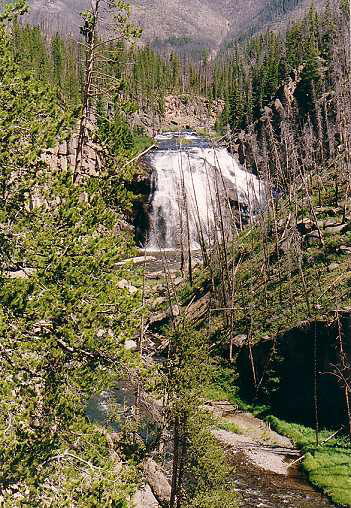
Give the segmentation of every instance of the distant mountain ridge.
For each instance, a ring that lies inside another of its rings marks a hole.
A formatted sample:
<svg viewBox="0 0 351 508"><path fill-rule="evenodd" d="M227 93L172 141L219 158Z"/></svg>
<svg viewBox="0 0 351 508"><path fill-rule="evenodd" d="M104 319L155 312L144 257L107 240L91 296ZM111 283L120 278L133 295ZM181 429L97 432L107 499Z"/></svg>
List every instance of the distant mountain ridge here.
<svg viewBox="0 0 351 508"><path fill-rule="evenodd" d="M307 9L312 0L134 0L130 0L133 21L143 28L143 40L159 48L166 47L178 49L190 47L206 48L217 50L226 42L254 34L269 26L278 27L287 23L289 19L299 16ZM57 31L75 34L79 33L80 20L79 13L90 5L89 0L29 0L30 8L29 21L35 24L43 24L46 29L53 32ZM315 5L321 5L325 0L315 0Z"/></svg>

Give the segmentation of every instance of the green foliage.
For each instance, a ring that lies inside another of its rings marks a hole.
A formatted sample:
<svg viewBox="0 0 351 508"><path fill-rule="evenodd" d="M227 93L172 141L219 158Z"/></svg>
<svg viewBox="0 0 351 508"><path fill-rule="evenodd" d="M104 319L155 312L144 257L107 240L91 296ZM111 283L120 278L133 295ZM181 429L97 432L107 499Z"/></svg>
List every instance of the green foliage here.
<svg viewBox="0 0 351 508"><path fill-rule="evenodd" d="M102 100L98 100L97 105L97 120L98 134L101 141L107 148L110 153L117 161L119 165L123 159L130 159L143 151L153 143L152 139L136 130L132 130L128 124L127 117L131 112L135 111L135 104L130 101L121 101L116 98L113 106L108 113L106 105Z"/></svg>
<svg viewBox="0 0 351 508"><path fill-rule="evenodd" d="M55 34L49 43L39 27L33 27L29 25L12 22L12 49L14 59L21 69L32 72L38 80L43 84L49 85L52 91L56 93L60 101L65 103L66 108L74 113L79 105L81 100L81 63L83 60L81 49L74 40Z"/></svg>
<svg viewBox="0 0 351 508"><path fill-rule="evenodd" d="M5 5L3 10L0 14L0 21L1 23L11 21L21 15L25 14L28 10L28 4L26 0L14 0L13 2L9 2Z"/></svg>
<svg viewBox="0 0 351 508"><path fill-rule="evenodd" d="M209 354L208 345L204 339L203 334L194 330L185 320L175 329L169 331L168 336L170 340L170 350L165 373L165 384L167 391L167 408L169 423L173 427L174 449L173 475L177 494L182 500L185 506L203 506L205 499L209 501L213 492L213 502L235 503L236 493L229 487L230 477L232 470L219 443L214 438L211 431L215 423L213 418L200 409L204 390L210 386L213 377L214 369ZM177 452L180 456L179 462L176 457Z"/></svg>
<svg viewBox="0 0 351 508"><path fill-rule="evenodd" d="M225 430L229 432L232 432L237 434L241 434L243 432L242 431L241 427L236 424L225 420L226 419L222 419L217 423L218 428Z"/></svg>
<svg viewBox="0 0 351 508"><path fill-rule="evenodd" d="M7 441L6 452L3 456L2 483L8 476L23 489L33 477L39 482L35 495L42 496L37 470L55 484L52 470L40 466L47 462L51 465L51 457L62 454L66 450L77 453L72 425L82 429L86 404L91 395L102 391L115 382L129 360L123 351L123 341L133 337L140 321L137 309L140 304L140 296L118 288L118 281L126 277L134 282L135 275L126 270L115 270L116 262L133 253L131 241L122 236L116 237L114 229L119 219L119 214L108 208L97 182L88 182L83 189L70 185L72 175L68 173L44 177L47 188L42 195L49 207L42 206L24 214L13 226L19 237L13 246L11 263L30 267L35 272L25 280L5 279L0 290L3 317L2 344L8 353L2 376L6 383L2 385L2 398L6 414L11 415L10 422L2 421ZM101 490L101 503L111 487L106 482L111 481L106 472L101 475L103 482L100 487L93 481L92 499ZM71 483L63 482L62 488L68 498L74 500L75 488ZM119 485L115 484L109 495L119 497ZM88 449L82 444L80 457L85 460ZM80 194L84 191L89 196L87 202L82 202ZM59 198L61 204L50 207ZM64 470L59 473L64 477L69 471Z"/></svg>
<svg viewBox="0 0 351 508"><path fill-rule="evenodd" d="M231 485L231 479L235 473L230 465L221 446L215 439L210 431L213 424L212 420L208 415L199 413L196 418L190 420L189 425L190 444L187 451L188 457L186 472L185 485L190 503L185 505L191 507L205 507L204 502L213 502L215 506L228 506L238 507L237 496Z"/></svg>
<svg viewBox="0 0 351 508"><path fill-rule="evenodd" d="M310 481L318 488L324 491L337 505L348 506L351 504L351 444L349 438L339 437L334 438L325 442L334 432L325 430L319 433L320 445L316 446L316 434L314 429L295 424L285 422L271 415L267 420L276 431L290 438L306 455L303 462L303 467L307 473Z"/></svg>
<svg viewBox="0 0 351 508"><path fill-rule="evenodd" d="M141 293L119 288L119 281L126 278L138 286L138 273L130 267L119 268L117 263L135 252L131 235L118 232L122 214L132 205L121 181L106 176L85 180L80 186L72 185L72 172L49 170L39 159L41 153L68 133L72 119L60 107L55 91L44 82L40 83L32 72L22 70L13 51L13 39L17 32L10 32L0 25L0 133L2 140L1 162L0 223L0 303L1 379L0 452L2 466L0 476L0 503L10 507L23 506L111 506L124 508L137 483L136 469L128 463L128 453L114 447L108 434L88 421L85 414L87 402L95 394L114 386L127 367L136 364L133 356L124 350L124 341L134 337L140 323ZM57 39L53 44L57 74L60 78L62 44Z"/></svg>
<svg viewBox="0 0 351 508"><path fill-rule="evenodd" d="M341 18L342 7L332 10L328 4L320 14L312 5L304 18L293 23L285 33L279 35L269 31L235 47L216 62L213 73L211 96L223 98L226 103L219 125L224 132L228 123L232 129L243 129L262 116L263 108L270 105L282 82L288 81L294 72L301 67L301 77L295 95L301 116L311 115L312 120L316 121L315 101L326 90L322 83L327 80L334 89L331 80L331 71L334 63L332 48L337 32L343 24Z"/></svg>
<svg viewBox="0 0 351 508"><path fill-rule="evenodd" d="M169 331L169 338L171 346L169 360L167 363L167 372L169 396L171 407L174 414L184 411L191 413L193 410L197 411L202 392L205 386L209 384L213 372L213 368L209 362L208 344L204 343L202 334L192 329L186 323L178 329Z"/></svg>
<svg viewBox="0 0 351 508"><path fill-rule="evenodd" d="M223 506L230 508L237 508L238 504L236 496L233 494L228 494L228 491L225 489L219 489L217 490L213 490L210 492L200 493L193 499L191 503L186 505L186 508L207 508L210 506L213 508L223 508Z"/></svg>

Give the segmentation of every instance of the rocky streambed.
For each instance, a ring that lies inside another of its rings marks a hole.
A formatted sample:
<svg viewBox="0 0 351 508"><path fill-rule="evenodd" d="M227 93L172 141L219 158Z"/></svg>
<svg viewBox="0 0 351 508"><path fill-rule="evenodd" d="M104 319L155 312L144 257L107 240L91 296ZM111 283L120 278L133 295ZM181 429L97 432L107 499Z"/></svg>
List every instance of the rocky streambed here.
<svg viewBox="0 0 351 508"><path fill-rule="evenodd" d="M266 423L249 413L241 411L227 401L208 401L205 406L217 419L218 423L213 430L213 434L226 451L230 460L234 467L234 472L229 481L233 482L238 493L239 506L245 508L274 508L282 506L289 508L320 508L334 506L328 499L312 487L303 473L298 462L294 466L289 465L300 457L300 453L289 439L273 431ZM159 253L148 253L133 260L135 264L144 264L146 269L146 296L150 305L154 300L157 322L167 318L167 311L161 311L156 303L157 298L169 301L165 292L166 282L164 273L174 286L181 283L179 268L179 253L170 251ZM143 465L145 483L133 497L133 507L138 508L159 508L167 505L170 491L170 467L166 470L150 456ZM115 404L120 405L122 414L126 415L135 406L135 394L132 386L127 384L114 393L104 394L92 400L87 412L90 419L104 425L108 420L108 399L113 398ZM142 413L149 422L145 422L145 431L141 436L143 440L152 438L150 430L161 416L155 413L162 411L159 401L148 399L142 405L143 409ZM159 354L154 344L145 337L146 342L151 342L144 347L148 352L148 357L157 362ZM157 338L152 331L152 336L157 343Z"/></svg>
<svg viewBox="0 0 351 508"><path fill-rule="evenodd" d="M297 463L292 466L289 465L300 457L300 453L289 439L273 431L263 422L249 413L239 411L233 406L224 400L223 402L213 402L208 405L209 409L225 423L233 426L237 432L220 429L214 430L214 435L226 449L235 468L234 481L237 487L239 498L239 506L245 508L275 508L281 506L289 508L318 508L330 506L335 506L324 496L315 490L309 483Z"/></svg>
<svg viewBox="0 0 351 508"><path fill-rule="evenodd" d="M329 500L310 485L297 464L291 467L288 466L299 457L300 453L288 439L271 430L266 424L249 413L238 412L235 408L226 402L208 403L208 409L224 421L236 426L238 431L234 432L217 428L212 432L226 450L234 469L232 480L238 493L238 506L242 508L275 508L279 507L296 508L319 508L335 506ZM167 474L153 460L148 459L144 470L147 483L138 491L133 500L136 508L158 508L162 505L157 501L166 503L170 492L170 485L167 478Z"/></svg>

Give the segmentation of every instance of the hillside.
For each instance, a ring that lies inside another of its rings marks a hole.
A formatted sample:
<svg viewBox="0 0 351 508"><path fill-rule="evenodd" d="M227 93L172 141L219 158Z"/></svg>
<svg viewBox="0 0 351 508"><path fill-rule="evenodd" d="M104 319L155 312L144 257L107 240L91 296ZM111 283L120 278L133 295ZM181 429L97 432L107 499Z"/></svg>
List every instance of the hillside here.
<svg viewBox="0 0 351 508"><path fill-rule="evenodd" d="M164 0L131 0L133 21L143 28L143 40L154 45L159 48L174 48L185 51L204 48L218 49L226 42L251 35L269 26L280 27L285 24L288 20L301 14L310 4L310 0L286 0L282 2L275 0L175 0L171 2ZM74 34L78 34L80 22L79 14L90 3L86 0L76 0L73 4L68 0L29 0L31 11L29 18L33 24L42 24L49 31L59 31ZM319 5L323 4L325 0L319 0L314 4Z"/></svg>
<svg viewBox="0 0 351 508"><path fill-rule="evenodd" d="M6 507L223 508L288 506L292 508L351 507L351 128L349 0L336 0L320 12L313 8L284 31L251 37L208 62L159 53L146 45L136 44L123 1L118 2L114 37L99 24L109 0L92 0L93 8L84 13L84 43L78 40L80 2L33 2L32 19L43 27L16 21L25 9L26 0L13 0L0 15L0 365L2 410L0 414L0 505ZM246 35L267 25L278 26L307 4L293 0L194 2L138 4L133 17L140 17L160 50L176 46L185 50L200 49L205 40L214 49L224 47L234 33ZM55 33L56 27L75 34L74 38Z"/></svg>

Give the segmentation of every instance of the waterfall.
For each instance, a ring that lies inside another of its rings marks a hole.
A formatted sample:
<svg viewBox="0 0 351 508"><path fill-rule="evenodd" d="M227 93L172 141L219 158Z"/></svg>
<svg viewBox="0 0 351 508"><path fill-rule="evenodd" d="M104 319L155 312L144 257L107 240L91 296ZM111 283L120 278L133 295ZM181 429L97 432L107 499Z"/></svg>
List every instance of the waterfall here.
<svg viewBox="0 0 351 508"><path fill-rule="evenodd" d="M239 209L243 215L252 216L260 208L263 198L261 183L256 176L242 169L236 159L224 148L215 148L205 139L191 132L179 132L177 133L164 133L156 138L159 144L158 148L149 154L147 161L153 168L152 185L153 190L150 200L149 234L146 246L148 250L175 249L180 247L182 241L185 246L190 239L192 249L198 249L202 241L209 244L225 231L227 236L231 234L235 225L234 209Z"/></svg>

